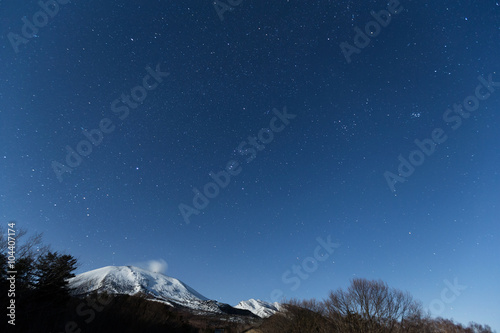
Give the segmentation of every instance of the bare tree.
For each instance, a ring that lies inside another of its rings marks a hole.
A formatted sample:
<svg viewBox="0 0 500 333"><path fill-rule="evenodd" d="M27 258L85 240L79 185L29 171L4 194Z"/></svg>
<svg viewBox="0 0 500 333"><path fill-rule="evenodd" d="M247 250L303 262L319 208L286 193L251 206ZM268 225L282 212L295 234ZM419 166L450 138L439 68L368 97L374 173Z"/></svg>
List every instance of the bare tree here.
<svg viewBox="0 0 500 333"><path fill-rule="evenodd" d="M14 236L16 245L15 250L15 269L17 272L16 279L16 283L18 286L18 291L22 293L33 288L35 281L34 270L36 262L43 256L47 254L49 250L49 246L43 244L43 233L36 233L28 237L28 233L26 229L22 228L17 230ZM4 254L0 257L1 262L2 276L7 272L7 260L8 246L8 241L9 239L6 230L2 227L0 227L0 253Z"/></svg>
<svg viewBox="0 0 500 333"><path fill-rule="evenodd" d="M323 333L327 333L331 332L327 321L323 314L323 308L322 303L317 301L314 299L301 301L293 299L283 303L284 310L275 314L266 320L259 330L265 333L283 332L292 333L303 333L308 332Z"/></svg>
<svg viewBox="0 0 500 333"><path fill-rule="evenodd" d="M28 233L26 229L20 228L13 237L15 237L16 241L16 259L19 260L25 258L31 258L35 259L42 255L45 255L49 250L49 246L43 244L43 233L36 233L30 236L25 240L26 236ZM0 225L0 253L7 254L8 246L8 237L6 232L4 228Z"/></svg>
<svg viewBox="0 0 500 333"><path fill-rule="evenodd" d="M339 289L331 293L324 303L327 315L330 321L342 326L345 331L354 332L357 330L376 333L381 332L395 332L401 329L405 321L420 315L422 307L420 303L416 302L410 294L388 287L388 285L380 280L376 281L371 281L360 278L351 280L351 284L346 291Z"/></svg>

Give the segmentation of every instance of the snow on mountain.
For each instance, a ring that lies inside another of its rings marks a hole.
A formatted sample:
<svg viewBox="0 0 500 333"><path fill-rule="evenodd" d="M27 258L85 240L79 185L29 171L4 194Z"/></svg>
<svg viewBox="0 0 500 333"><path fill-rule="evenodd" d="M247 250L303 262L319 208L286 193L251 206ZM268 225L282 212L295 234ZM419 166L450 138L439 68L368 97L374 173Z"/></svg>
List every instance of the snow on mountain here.
<svg viewBox="0 0 500 333"><path fill-rule="evenodd" d="M204 312L221 313L238 312L245 313L238 309L233 309L228 305L211 300L202 295L195 290L179 280L160 273L155 273L133 266L108 266L102 268L83 273L69 279L69 285L74 295L84 295L94 292L107 292L111 294L122 294L133 295L137 294L163 302L175 307L185 307Z"/></svg>
<svg viewBox="0 0 500 333"><path fill-rule="evenodd" d="M261 300L250 299L246 301L242 301L233 307L240 309L248 310L258 316L262 318L266 318L272 315L277 312L281 311L281 304L277 302L273 303L269 303Z"/></svg>
<svg viewBox="0 0 500 333"><path fill-rule="evenodd" d="M80 274L69 280L70 287L73 289L75 294L84 294L96 291L105 291L115 294L124 294L133 295L141 292L158 299L172 300L181 302L190 301L206 301L208 299L184 283L174 278L159 273L155 273L139 268L131 266L109 266Z"/></svg>
<svg viewBox="0 0 500 333"><path fill-rule="evenodd" d="M257 316L263 318L268 317L281 309L279 303L269 303L252 299L241 302L235 307L209 299L179 280L168 276L132 266L108 266L80 274L68 280L71 293L76 296L83 296L95 292L105 292L118 295L138 295L153 300L162 302L177 308L186 308L199 314L221 314L251 317Z"/></svg>

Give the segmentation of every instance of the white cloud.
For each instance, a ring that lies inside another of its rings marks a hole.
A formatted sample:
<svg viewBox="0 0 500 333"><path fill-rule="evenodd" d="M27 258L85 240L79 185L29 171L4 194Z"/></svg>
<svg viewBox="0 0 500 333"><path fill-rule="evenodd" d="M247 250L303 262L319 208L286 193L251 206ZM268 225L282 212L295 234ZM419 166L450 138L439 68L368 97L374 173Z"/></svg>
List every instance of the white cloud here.
<svg viewBox="0 0 500 333"><path fill-rule="evenodd" d="M147 269L152 272L159 273L165 273L168 267L168 265L166 261L162 259L158 260L151 260L147 262Z"/></svg>

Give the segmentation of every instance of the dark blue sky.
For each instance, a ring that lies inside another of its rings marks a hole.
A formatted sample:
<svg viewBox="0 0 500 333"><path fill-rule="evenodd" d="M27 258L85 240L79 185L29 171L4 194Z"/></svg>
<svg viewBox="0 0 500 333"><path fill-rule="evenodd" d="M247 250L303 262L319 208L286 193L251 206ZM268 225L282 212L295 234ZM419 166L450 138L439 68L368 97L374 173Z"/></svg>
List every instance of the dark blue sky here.
<svg viewBox="0 0 500 333"><path fill-rule="evenodd" d="M500 329L497 313L500 308L499 217L500 67L500 4L493 1L374 1L275 1L271 3L246 0L219 16L211 1L124 3L112 1L60 3L58 12L44 22L37 1L8 1L0 3L1 46L0 51L0 214L5 224L11 220L33 232L42 232L54 249L74 254L81 262L80 272L110 265L140 264L150 260L164 260L169 264L166 274L181 279L207 297L234 304L249 297L272 301L272 292L280 289L285 297L324 298L331 289L347 286L351 277L381 279L398 288L409 291L439 315L466 323L473 320ZM354 49L356 31L375 19L370 13L389 9L398 9L374 36L358 36L356 43L362 46L347 60L339 45L346 42ZM231 176L219 179L218 194L197 208L193 206L193 188L201 191L212 180L210 172ZM427 143L427 153L412 153L413 172L397 167L417 148L416 139ZM317 250L318 238L340 244L332 253ZM387 171L403 182L396 182L393 193L384 175ZM40 25L34 32L22 27L35 16ZM180 203L192 208L188 225L179 208ZM439 145L428 144L436 128ZM444 280L464 286L452 291ZM282 119L285 106L290 119ZM89 140L82 132L95 133Z"/></svg>

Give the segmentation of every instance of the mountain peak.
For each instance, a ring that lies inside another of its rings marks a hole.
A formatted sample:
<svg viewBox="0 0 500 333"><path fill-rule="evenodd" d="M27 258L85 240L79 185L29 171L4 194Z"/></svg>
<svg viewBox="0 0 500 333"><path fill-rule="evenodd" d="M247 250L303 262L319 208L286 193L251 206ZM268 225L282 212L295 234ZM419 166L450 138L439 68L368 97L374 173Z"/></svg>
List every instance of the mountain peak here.
<svg viewBox="0 0 500 333"><path fill-rule="evenodd" d="M207 301L208 299L189 286L177 279L165 275L161 273L155 273L133 266L108 266L80 274L69 280L70 287L72 288L74 294L78 295L87 294L95 291L100 292L104 291L114 294L124 294L133 295L139 293L143 293L150 297L160 300L167 301L187 302L194 301Z"/></svg>
<svg viewBox="0 0 500 333"><path fill-rule="evenodd" d="M237 308L247 310L262 318L269 317L277 312L281 311L281 304L277 303L270 303L256 299L250 299L246 301L242 301L234 307Z"/></svg>
<svg viewBox="0 0 500 333"><path fill-rule="evenodd" d="M104 292L117 295L135 295L156 300L177 308L184 308L199 313L222 313L232 315L267 317L278 311L280 307L278 303L273 304L253 299L241 302L235 307L209 299L178 279L133 266L107 266L80 274L68 280L72 294L76 296L83 296L95 292Z"/></svg>

